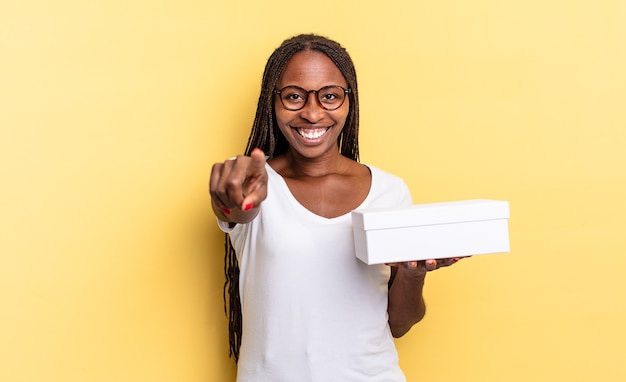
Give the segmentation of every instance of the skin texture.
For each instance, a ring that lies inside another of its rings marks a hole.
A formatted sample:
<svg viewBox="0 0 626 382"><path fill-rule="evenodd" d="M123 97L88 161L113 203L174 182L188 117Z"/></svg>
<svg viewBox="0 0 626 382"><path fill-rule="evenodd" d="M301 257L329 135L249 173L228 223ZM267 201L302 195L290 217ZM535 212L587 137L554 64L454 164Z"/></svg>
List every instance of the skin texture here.
<svg viewBox="0 0 626 382"><path fill-rule="evenodd" d="M290 145L287 152L270 160L268 164L283 177L293 195L303 206L319 216L332 218L346 214L358 207L368 194L371 183L371 175L367 167L340 154L337 141L346 120L350 106L348 98L340 108L330 111L323 109L314 93L310 93L306 105L301 110L291 111L284 108L277 96L274 103L275 115L280 130ZM261 204L266 199L268 177L265 167L265 154L256 148L249 157L241 156L213 165L210 181L210 193L214 212L219 219L234 224L251 222L257 215ZM392 275L389 285L389 299L388 308L390 329L395 337L403 336L413 325L421 320L425 313L423 294L424 281L427 272L455 263L459 259L444 259L392 264ZM302 51L294 55L285 67L277 85L278 89L292 85L308 90L316 90L328 85L336 85L347 88L347 82L337 67L327 55L315 51ZM302 137L313 132L318 133L314 138Z"/></svg>

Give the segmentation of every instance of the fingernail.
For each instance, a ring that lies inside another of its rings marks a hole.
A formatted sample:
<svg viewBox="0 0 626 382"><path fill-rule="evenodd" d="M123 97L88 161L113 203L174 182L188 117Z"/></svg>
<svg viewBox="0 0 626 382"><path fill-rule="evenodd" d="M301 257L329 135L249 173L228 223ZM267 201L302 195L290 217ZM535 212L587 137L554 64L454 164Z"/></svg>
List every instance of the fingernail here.
<svg viewBox="0 0 626 382"><path fill-rule="evenodd" d="M229 209L225 208L221 210L227 215L229 215L231 212Z"/></svg>
<svg viewBox="0 0 626 382"><path fill-rule="evenodd" d="M431 267L436 265L436 261L434 260L429 260L428 262L427 260L427 264L430 268Z"/></svg>
<svg viewBox="0 0 626 382"><path fill-rule="evenodd" d="M248 203L245 205L244 206L243 210L246 211L247 211L253 208L253 203Z"/></svg>
<svg viewBox="0 0 626 382"><path fill-rule="evenodd" d="M414 268L412 269L416 269L418 267L418 263L415 261L410 262L408 263L409 267Z"/></svg>

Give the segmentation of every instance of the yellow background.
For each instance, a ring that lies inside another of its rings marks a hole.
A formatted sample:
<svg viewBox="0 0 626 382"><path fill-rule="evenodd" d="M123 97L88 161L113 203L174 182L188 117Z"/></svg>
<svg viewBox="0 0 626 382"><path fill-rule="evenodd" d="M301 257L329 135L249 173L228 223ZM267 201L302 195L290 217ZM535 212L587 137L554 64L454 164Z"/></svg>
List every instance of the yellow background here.
<svg viewBox="0 0 626 382"><path fill-rule="evenodd" d="M211 164L243 151L253 117L264 63L273 49L286 37L301 32L322 32L347 46L358 68L362 105L362 161L400 175L409 183L415 203L477 198L510 200L511 254L474 257L428 277L426 294L429 310L426 319L397 343L408 381L625 381L626 291L626 2L621 0L489 0L288 2L274 1L142 0L88 1L0 1L0 380L10 382L234 381L235 369L227 354L226 322L222 303L223 268L222 237L210 212L207 185Z"/></svg>

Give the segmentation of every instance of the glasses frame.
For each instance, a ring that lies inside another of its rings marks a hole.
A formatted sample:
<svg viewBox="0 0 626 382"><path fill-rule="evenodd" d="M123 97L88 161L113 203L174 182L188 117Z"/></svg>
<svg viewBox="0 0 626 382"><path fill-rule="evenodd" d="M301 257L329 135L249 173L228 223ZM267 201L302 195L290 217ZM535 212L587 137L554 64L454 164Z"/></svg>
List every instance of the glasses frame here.
<svg viewBox="0 0 626 382"><path fill-rule="evenodd" d="M321 88L317 90L307 90L298 86L293 85L289 85L280 89L276 89L272 92L276 95L278 95L281 103L286 110L293 111L298 111L302 109L307 105L309 98L309 93L315 93L316 95L315 99L316 99L319 106L325 110L329 111L333 111L338 109L344 104L348 94L349 94L353 91L349 88L347 89L338 85L328 85ZM283 99L280 95L286 88L295 88L300 89L307 95L301 107L297 108L287 107L284 103ZM331 108L326 107L319 98L320 91L329 88L336 88L334 87L341 89L345 96L342 101L337 107Z"/></svg>

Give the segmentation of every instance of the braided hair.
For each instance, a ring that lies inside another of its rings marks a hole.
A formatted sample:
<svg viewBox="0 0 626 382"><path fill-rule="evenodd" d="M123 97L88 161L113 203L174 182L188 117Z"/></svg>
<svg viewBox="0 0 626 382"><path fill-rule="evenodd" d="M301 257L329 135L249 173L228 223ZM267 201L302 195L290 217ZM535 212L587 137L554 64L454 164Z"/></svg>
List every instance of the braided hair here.
<svg viewBox="0 0 626 382"><path fill-rule="evenodd" d="M272 54L266 63L255 117L244 155L250 155L254 148L261 148L270 159L286 152L288 148L288 142L280 131L275 119L274 108L274 92L277 83L287 63L296 53L307 50L322 52L332 60L344 76L351 91L348 95L349 99L349 111L343 128L337 143L341 154L353 160L359 161L358 140L359 114L358 91L355 67L351 58L346 50L338 43L323 36L312 34L301 34L285 40ZM224 304L229 323L229 330L230 356L238 362L242 335L242 320L241 305L239 293L239 268L237 258L228 234L225 236L225 256L224 269L226 280L224 287Z"/></svg>

